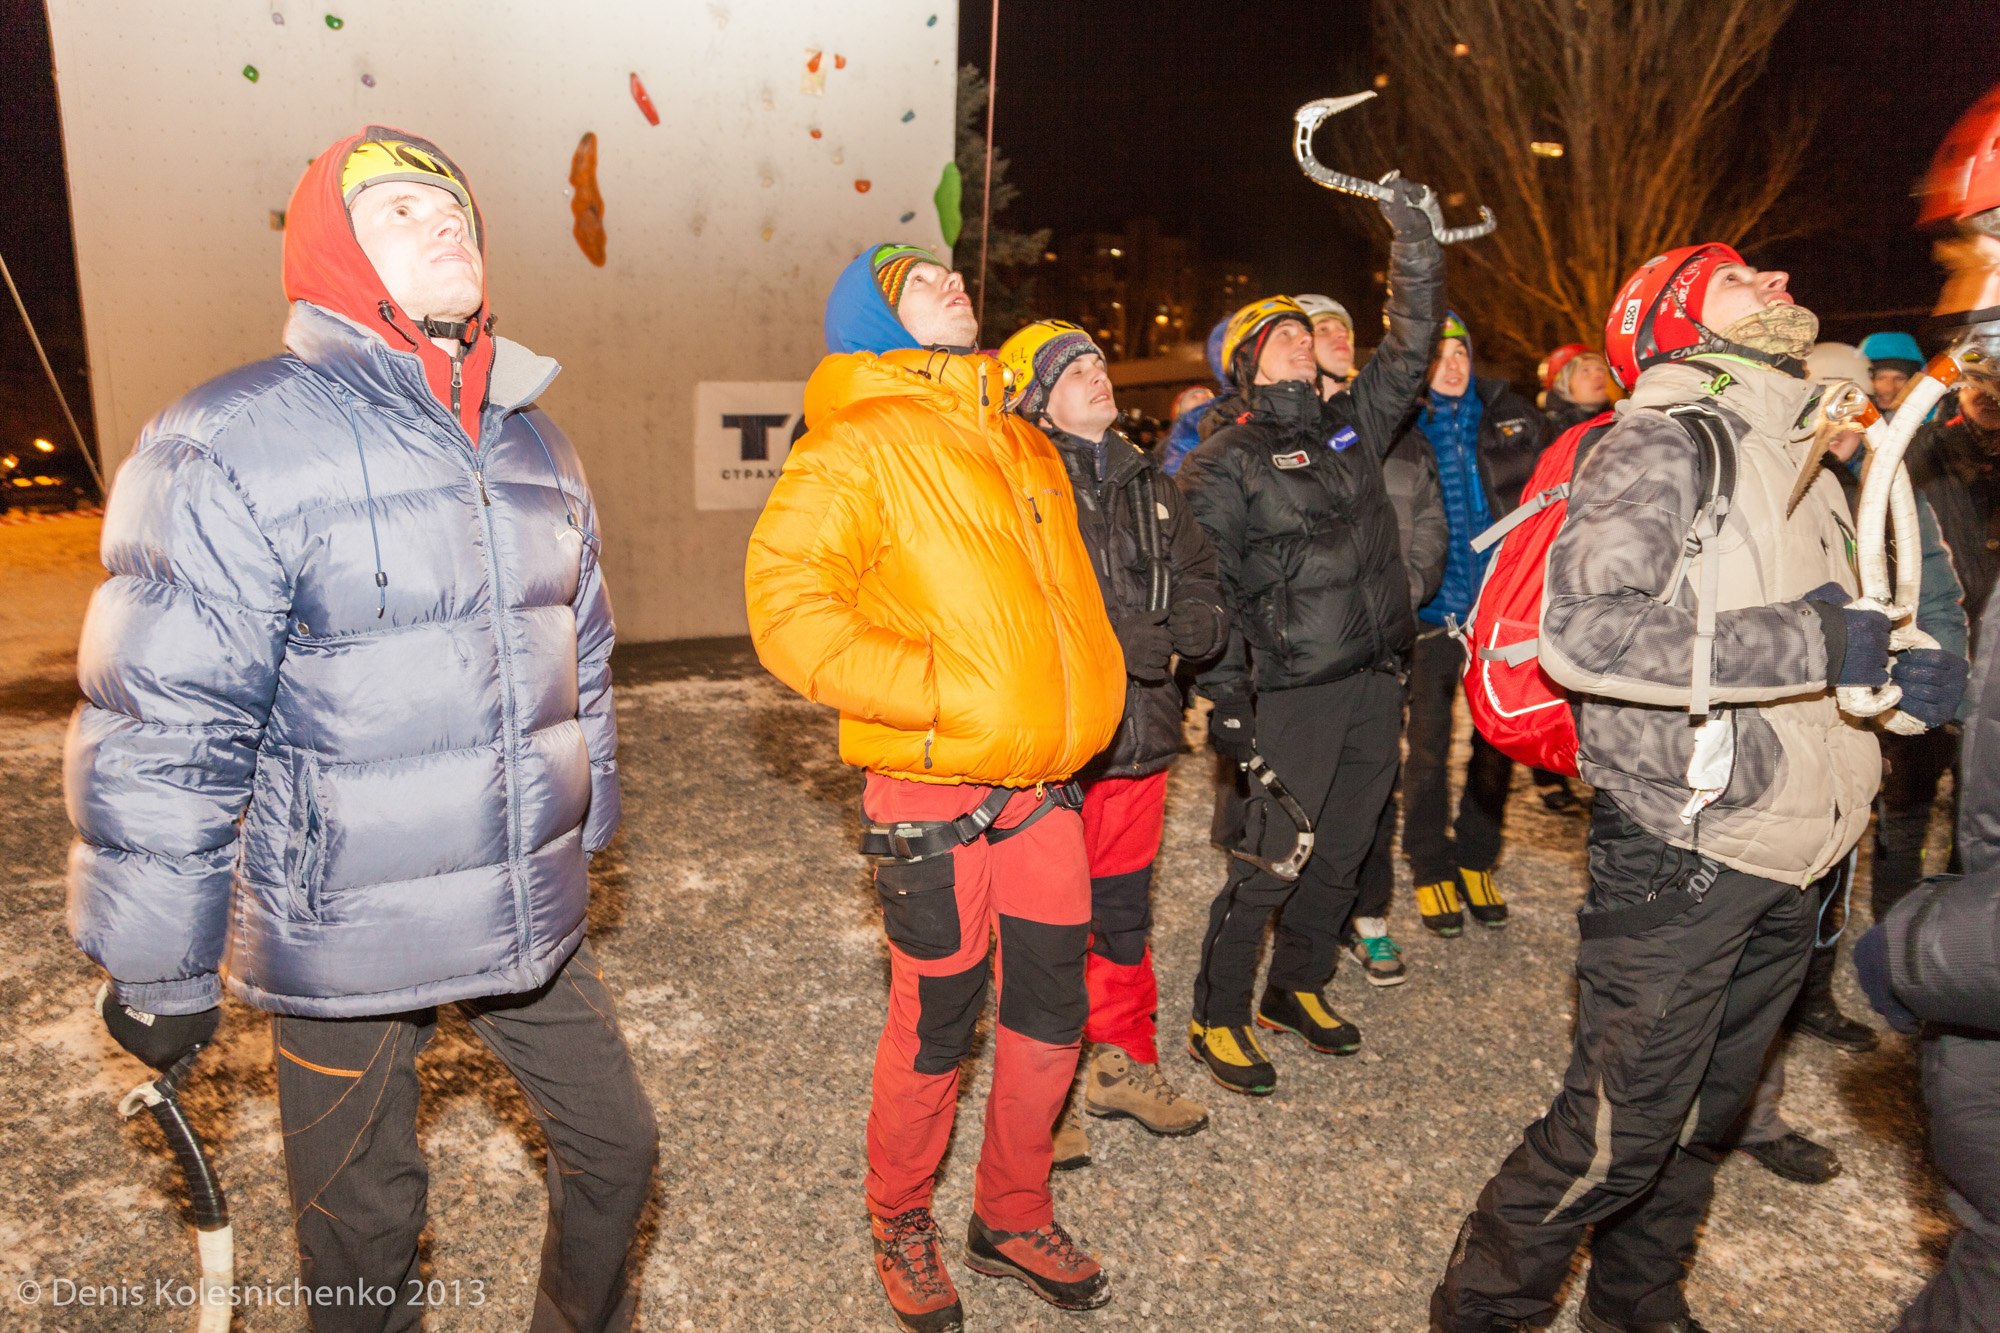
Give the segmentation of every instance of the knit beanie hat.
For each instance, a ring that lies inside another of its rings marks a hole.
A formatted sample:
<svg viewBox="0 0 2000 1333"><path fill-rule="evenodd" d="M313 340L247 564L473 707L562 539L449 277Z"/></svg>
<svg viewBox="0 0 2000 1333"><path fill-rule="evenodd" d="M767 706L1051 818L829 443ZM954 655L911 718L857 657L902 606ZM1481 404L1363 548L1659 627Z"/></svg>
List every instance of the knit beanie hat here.
<svg viewBox="0 0 2000 1333"><path fill-rule="evenodd" d="M920 247L904 244L885 244L876 249L870 260L873 276L891 310L898 309L910 274L919 263L942 264L932 253Z"/></svg>

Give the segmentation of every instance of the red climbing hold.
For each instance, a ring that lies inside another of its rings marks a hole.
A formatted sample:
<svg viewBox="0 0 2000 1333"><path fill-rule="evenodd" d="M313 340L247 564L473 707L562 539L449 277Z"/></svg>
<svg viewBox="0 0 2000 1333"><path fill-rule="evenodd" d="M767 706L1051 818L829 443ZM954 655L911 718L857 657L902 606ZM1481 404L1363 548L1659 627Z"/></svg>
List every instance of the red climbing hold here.
<svg viewBox="0 0 2000 1333"><path fill-rule="evenodd" d="M858 193L867 193L872 187L872 181L867 179L857 179L854 183L854 187Z"/></svg>
<svg viewBox="0 0 2000 1333"><path fill-rule="evenodd" d="M847 63L843 55L835 53L835 69L844 69Z"/></svg>
<svg viewBox="0 0 2000 1333"><path fill-rule="evenodd" d="M660 123L659 115L647 92L646 88L637 73L630 73L630 88L632 97L649 124L656 126Z"/></svg>

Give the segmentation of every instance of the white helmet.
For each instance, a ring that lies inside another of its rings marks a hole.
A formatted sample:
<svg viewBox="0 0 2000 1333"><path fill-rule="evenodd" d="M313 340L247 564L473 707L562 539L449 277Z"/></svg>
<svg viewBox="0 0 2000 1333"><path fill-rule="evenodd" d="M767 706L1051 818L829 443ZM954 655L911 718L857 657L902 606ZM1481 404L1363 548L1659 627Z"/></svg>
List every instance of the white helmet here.
<svg viewBox="0 0 2000 1333"><path fill-rule="evenodd" d="M1293 298L1314 324L1324 317L1337 318L1346 326L1351 336L1354 331L1354 322L1350 314L1342 304L1322 294L1302 294Z"/></svg>

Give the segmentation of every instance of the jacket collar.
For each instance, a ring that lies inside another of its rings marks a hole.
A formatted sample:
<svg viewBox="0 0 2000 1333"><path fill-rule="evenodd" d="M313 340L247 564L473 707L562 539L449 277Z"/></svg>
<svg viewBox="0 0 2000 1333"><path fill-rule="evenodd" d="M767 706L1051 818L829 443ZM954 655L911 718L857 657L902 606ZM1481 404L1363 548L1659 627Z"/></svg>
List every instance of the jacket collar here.
<svg viewBox="0 0 2000 1333"><path fill-rule="evenodd" d="M1313 381L1282 381L1271 384L1253 386L1248 392L1249 403L1254 412L1277 419L1281 423L1295 429L1316 433L1322 421L1323 404Z"/></svg>
<svg viewBox="0 0 2000 1333"><path fill-rule="evenodd" d="M1642 372L1631 396L1615 408L1619 415L1642 408L1662 408L1685 403L1716 402L1736 413L1755 434L1786 443L1801 442L1813 432L1802 419L1817 386L1773 368L1732 356L1706 355L1696 360L1659 363Z"/></svg>
<svg viewBox="0 0 2000 1333"><path fill-rule="evenodd" d="M293 355L371 404L407 415L414 411L448 419L450 411L437 401L427 383L423 366L415 352L393 348L373 332L343 316L303 300L294 303L283 334L283 344ZM538 399L560 371L558 363L505 338L495 337L493 362L488 387L488 404L505 415Z"/></svg>
<svg viewBox="0 0 2000 1333"><path fill-rule="evenodd" d="M1108 428L1100 442L1092 442L1049 425L1043 429L1074 472L1120 488L1135 476L1155 466L1150 458L1116 429ZM1105 476L1098 479L1094 473L1101 446Z"/></svg>

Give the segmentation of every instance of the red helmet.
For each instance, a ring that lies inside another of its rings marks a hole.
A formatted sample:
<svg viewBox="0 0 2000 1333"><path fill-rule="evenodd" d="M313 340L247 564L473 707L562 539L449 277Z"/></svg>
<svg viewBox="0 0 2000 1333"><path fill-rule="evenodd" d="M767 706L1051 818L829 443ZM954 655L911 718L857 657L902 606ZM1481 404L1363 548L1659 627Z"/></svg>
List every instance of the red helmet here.
<svg viewBox="0 0 2000 1333"><path fill-rule="evenodd" d="M1563 345L1551 351L1538 367L1538 376L1543 392L1552 391L1556 380L1566 365L1578 355L1587 354L1594 350L1586 344L1578 342Z"/></svg>
<svg viewBox="0 0 2000 1333"><path fill-rule="evenodd" d="M1920 225L1959 221L2000 207L2000 86L1996 86L1958 120L1939 148L1921 189Z"/></svg>
<svg viewBox="0 0 2000 1333"><path fill-rule="evenodd" d="M1629 392L1643 369L1658 362L1684 359L1707 351L1744 351L1724 342L1699 321L1710 277L1720 266L1745 263L1734 248L1717 242L1672 250L1648 260L1627 279L1615 297L1605 327L1605 356L1619 384ZM1757 359L1766 360L1762 354L1751 353Z"/></svg>

